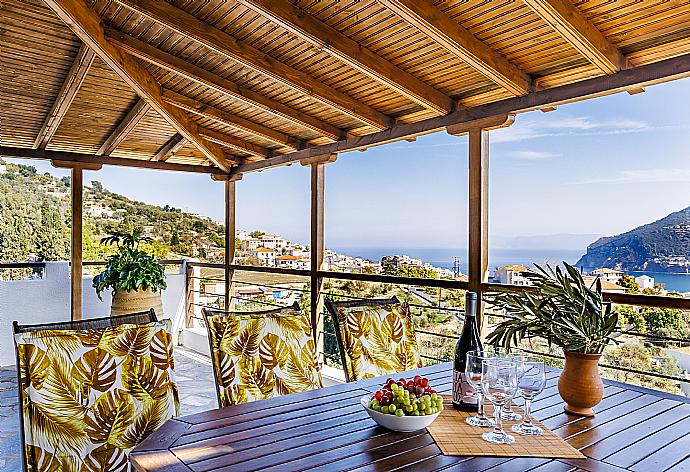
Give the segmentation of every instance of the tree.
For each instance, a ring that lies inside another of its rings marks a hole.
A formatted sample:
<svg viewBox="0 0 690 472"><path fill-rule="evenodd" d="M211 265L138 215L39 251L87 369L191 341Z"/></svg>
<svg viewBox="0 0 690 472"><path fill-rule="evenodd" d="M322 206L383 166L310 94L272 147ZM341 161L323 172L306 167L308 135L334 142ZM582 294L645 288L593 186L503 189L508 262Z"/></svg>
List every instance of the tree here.
<svg viewBox="0 0 690 472"><path fill-rule="evenodd" d="M100 194L104 192L104 188L101 182L100 181L92 180L91 183L91 187L94 192Z"/></svg>
<svg viewBox="0 0 690 472"><path fill-rule="evenodd" d="M623 274L619 280L617 284L625 288L626 288L626 292L631 293L637 293L640 291L640 287L638 283L634 279L631 275Z"/></svg>
<svg viewBox="0 0 690 472"><path fill-rule="evenodd" d="M71 185L71 177L69 176L63 176L60 180L63 184L64 186L69 188Z"/></svg>
<svg viewBox="0 0 690 472"><path fill-rule="evenodd" d="M686 327L683 317L682 312L678 310L662 308L644 308L643 315L648 329L654 334L675 337L682 337L685 335Z"/></svg>
<svg viewBox="0 0 690 472"><path fill-rule="evenodd" d="M176 230L174 231L173 231L170 242L170 246L175 247L179 245L180 243L180 239L177 230Z"/></svg>
<svg viewBox="0 0 690 472"><path fill-rule="evenodd" d="M66 226L62 220L58 209L53 207L50 203L48 199L44 199L41 208L41 220L40 227L36 230L35 251L39 261L44 261L65 260L69 258L69 241L68 232Z"/></svg>
<svg viewBox="0 0 690 472"><path fill-rule="evenodd" d="M257 238L263 235L265 235L265 232L260 231L256 230L250 233L250 237L255 238Z"/></svg>

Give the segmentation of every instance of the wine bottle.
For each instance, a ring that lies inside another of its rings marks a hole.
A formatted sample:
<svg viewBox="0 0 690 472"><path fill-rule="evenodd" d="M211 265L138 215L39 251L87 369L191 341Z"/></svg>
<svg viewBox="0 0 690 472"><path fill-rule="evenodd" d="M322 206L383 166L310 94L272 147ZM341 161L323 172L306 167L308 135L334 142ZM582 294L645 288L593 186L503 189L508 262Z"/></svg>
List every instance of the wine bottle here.
<svg viewBox="0 0 690 472"><path fill-rule="evenodd" d="M466 354L470 351L483 349L481 343L477 326L476 317L478 309L478 302L477 293L466 291L464 326L461 334L456 345L455 352L453 370L453 382L452 403L454 408L464 411L478 411L478 400L475 391L467 381L465 373L466 361Z"/></svg>

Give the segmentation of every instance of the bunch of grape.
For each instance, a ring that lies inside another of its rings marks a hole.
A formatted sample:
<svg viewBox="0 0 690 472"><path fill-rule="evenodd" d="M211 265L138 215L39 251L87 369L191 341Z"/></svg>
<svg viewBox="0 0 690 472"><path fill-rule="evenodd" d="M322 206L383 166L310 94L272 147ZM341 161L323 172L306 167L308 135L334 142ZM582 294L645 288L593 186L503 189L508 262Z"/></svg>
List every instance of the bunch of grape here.
<svg viewBox="0 0 690 472"><path fill-rule="evenodd" d="M393 378L388 378L382 389L376 392L372 397L369 403L369 408L382 413L399 416L421 416L434 414L443 410L443 400L429 385L428 379L418 375L410 380L400 379L396 382Z"/></svg>

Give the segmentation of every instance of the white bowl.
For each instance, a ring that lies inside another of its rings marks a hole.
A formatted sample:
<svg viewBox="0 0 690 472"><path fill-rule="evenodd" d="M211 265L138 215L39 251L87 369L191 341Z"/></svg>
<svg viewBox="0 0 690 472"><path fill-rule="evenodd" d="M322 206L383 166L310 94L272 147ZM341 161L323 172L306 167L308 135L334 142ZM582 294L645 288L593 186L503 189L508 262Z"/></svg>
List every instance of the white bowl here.
<svg viewBox="0 0 690 472"><path fill-rule="evenodd" d="M431 415L417 416L405 416L399 417L394 415L378 412L368 407L370 396L365 396L361 398L361 403L363 407L374 421L385 428L395 431L402 432L411 432L423 429L432 423L440 414L440 412Z"/></svg>

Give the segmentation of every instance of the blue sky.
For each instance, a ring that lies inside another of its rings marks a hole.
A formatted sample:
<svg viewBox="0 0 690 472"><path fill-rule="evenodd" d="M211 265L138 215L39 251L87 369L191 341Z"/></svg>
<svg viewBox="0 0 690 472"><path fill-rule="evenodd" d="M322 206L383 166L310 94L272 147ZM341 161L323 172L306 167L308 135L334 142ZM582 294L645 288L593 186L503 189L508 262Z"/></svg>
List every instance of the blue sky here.
<svg viewBox="0 0 690 472"><path fill-rule="evenodd" d="M555 236L538 239L563 248L580 247L598 235L618 234L690 205L690 118L682 105L690 100L690 79L649 87L645 93L632 96L625 93L564 106L551 113L535 112L519 115L511 128L491 132L490 233L496 247L516 247L525 244L524 236L585 235L578 237ZM326 240L331 247L465 247L467 211L467 138L438 133L420 138L414 143L403 142L341 155L337 162L328 166L326 180ZM247 229L260 229L279 233L294 240L309 240L309 171L298 165L247 175L238 184L238 226ZM109 167L86 175L86 179L98 179L110 190L154 204L168 204L220 220L224 211L222 185L205 176ZM44 162L32 161L39 170L65 175Z"/></svg>

